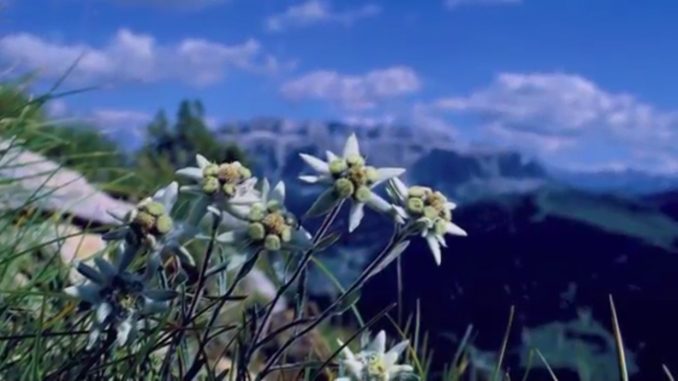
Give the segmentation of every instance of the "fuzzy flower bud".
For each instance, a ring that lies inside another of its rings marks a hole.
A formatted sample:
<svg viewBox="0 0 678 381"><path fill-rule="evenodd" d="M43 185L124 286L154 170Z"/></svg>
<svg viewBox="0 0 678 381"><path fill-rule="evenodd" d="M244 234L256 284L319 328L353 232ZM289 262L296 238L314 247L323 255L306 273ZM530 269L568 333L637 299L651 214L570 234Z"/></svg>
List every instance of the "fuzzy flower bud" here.
<svg viewBox="0 0 678 381"><path fill-rule="evenodd" d="M274 234L270 234L265 237L265 239L264 246L266 250L271 251L279 251L281 247L281 242L280 237Z"/></svg>
<svg viewBox="0 0 678 381"><path fill-rule="evenodd" d="M219 166L215 164L210 164L203 168L203 176L206 177L216 177L218 174L219 170Z"/></svg>
<svg viewBox="0 0 678 381"><path fill-rule="evenodd" d="M446 208L445 208L443 212L443 216L446 221L451 221L452 219L452 211Z"/></svg>
<svg viewBox="0 0 678 381"><path fill-rule="evenodd" d="M171 231L173 227L173 223L172 218L168 215L165 214L158 217L155 225L158 232L158 233L162 234L166 234Z"/></svg>
<svg viewBox="0 0 678 381"><path fill-rule="evenodd" d="M407 205L406 203L407 210L411 213L415 214L419 214L423 213L424 209L424 202L421 198L417 197L411 197L407 199Z"/></svg>
<svg viewBox="0 0 678 381"><path fill-rule="evenodd" d="M249 212L248 218L252 221L260 221L264 219L266 212L265 208L260 204L253 204Z"/></svg>
<svg viewBox="0 0 678 381"><path fill-rule="evenodd" d="M230 183L227 183L222 186L222 189L224 193L227 197L232 197L235 195L236 191L236 187L235 185Z"/></svg>
<svg viewBox="0 0 678 381"><path fill-rule="evenodd" d="M213 194L219 190L220 185L218 179L215 177L205 177L203 180L202 189L205 193L209 194Z"/></svg>
<svg viewBox="0 0 678 381"><path fill-rule="evenodd" d="M430 191L428 188L420 186L413 186L408 189L409 196L414 197L424 198Z"/></svg>
<svg viewBox="0 0 678 381"><path fill-rule="evenodd" d="M351 155L347 157L346 156L346 161L349 166L363 166L365 163L364 158L358 155Z"/></svg>
<svg viewBox="0 0 678 381"><path fill-rule="evenodd" d="M149 230L153 228L156 222L156 218L154 216L147 212L143 211L139 211L136 215L134 219L134 223L138 225L144 229Z"/></svg>
<svg viewBox="0 0 678 381"><path fill-rule="evenodd" d="M351 181L345 178L339 178L334 184L335 189L340 198L346 198L352 195L355 191L355 187Z"/></svg>
<svg viewBox="0 0 678 381"><path fill-rule="evenodd" d="M331 173L331 174L336 176L341 174L347 169L347 165L345 160L341 159L336 159L332 161L331 161L329 165L329 169Z"/></svg>
<svg viewBox="0 0 678 381"><path fill-rule="evenodd" d="M434 230L435 234L441 236L445 234L447 229L447 222L444 220L439 218L435 220L434 226Z"/></svg>
<svg viewBox="0 0 678 381"><path fill-rule="evenodd" d="M252 173L251 170L243 166L242 165L239 169L239 173L242 178L244 179L248 179L252 177Z"/></svg>
<svg viewBox="0 0 678 381"><path fill-rule="evenodd" d="M266 206L268 211L271 212L276 212L282 209L282 206L278 201L274 200L270 200L267 204Z"/></svg>
<svg viewBox="0 0 678 381"><path fill-rule="evenodd" d="M366 186L360 186L355 193L355 197L357 201L362 202L367 202L370 198L372 194L371 190Z"/></svg>
<svg viewBox="0 0 678 381"><path fill-rule="evenodd" d="M290 242L292 238L292 229L288 226L286 226L286 227L282 229L280 236L281 240L286 243Z"/></svg>
<svg viewBox="0 0 678 381"><path fill-rule="evenodd" d="M439 211L435 208L431 206L426 206L424 209L424 216L429 219L432 220L438 217L439 215Z"/></svg>
<svg viewBox="0 0 678 381"><path fill-rule="evenodd" d="M266 234L263 224L259 223L251 223L248 228L248 234L251 239L254 240L258 241L264 239L264 238Z"/></svg>
<svg viewBox="0 0 678 381"><path fill-rule="evenodd" d="M160 203L155 201L152 201L145 205L144 205L142 209L143 209L150 214L155 217L158 217L166 213L165 207Z"/></svg>

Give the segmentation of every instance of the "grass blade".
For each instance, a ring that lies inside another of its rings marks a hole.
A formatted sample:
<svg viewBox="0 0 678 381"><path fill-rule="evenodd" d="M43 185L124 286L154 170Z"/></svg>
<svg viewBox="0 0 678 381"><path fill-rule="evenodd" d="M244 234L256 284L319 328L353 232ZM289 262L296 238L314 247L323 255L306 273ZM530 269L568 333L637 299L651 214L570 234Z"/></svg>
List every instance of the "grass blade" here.
<svg viewBox="0 0 678 381"><path fill-rule="evenodd" d="M627 367L626 363L625 352L619 324L616 310L612 296L609 296L609 301L612 314L612 322L613 326L616 345L618 353L619 368L621 380L624 381L628 381L629 379Z"/></svg>

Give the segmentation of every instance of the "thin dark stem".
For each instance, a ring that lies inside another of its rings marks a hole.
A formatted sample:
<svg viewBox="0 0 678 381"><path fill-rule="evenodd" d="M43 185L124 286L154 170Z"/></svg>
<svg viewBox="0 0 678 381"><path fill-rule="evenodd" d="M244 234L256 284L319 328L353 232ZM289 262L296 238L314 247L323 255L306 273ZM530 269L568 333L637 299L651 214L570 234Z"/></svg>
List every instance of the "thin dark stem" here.
<svg viewBox="0 0 678 381"><path fill-rule="evenodd" d="M207 325L208 327L213 325L216 321L219 315L221 310L227 301L231 300L230 295L234 292L236 287L239 282L244 276L244 275L238 277L231 286L221 298L214 309L212 310L212 314L209 321ZM196 352L188 373L192 373L193 370L199 370L202 365L200 352ZM198 344L201 347L205 346L214 336L210 338L207 330L203 335ZM256 253L253 256L257 257L262 253L260 251Z"/></svg>
<svg viewBox="0 0 678 381"><path fill-rule="evenodd" d="M397 227L396 227L392 236L388 244L367 267L355 281L328 307L319 315L317 319L295 335L290 338L271 356L263 369L257 377L258 381L263 379L269 373L271 368L282 354L297 340L323 322L332 313L334 309L342 303L346 297L362 285L371 274L372 270L379 265L395 246L404 238Z"/></svg>
<svg viewBox="0 0 678 381"><path fill-rule="evenodd" d="M262 321L253 339L253 344L247 356L248 360L251 359L254 353L259 346L258 343L259 339L263 333L264 327L266 327L274 308L282 296L293 284L306 268L310 259L314 252L315 245L322 239L336 218L343 205L343 201L334 207L330 213L326 217L318 230L312 240L313 248L309 249L304 255L299 265L288 281L280 287L272 301L271 301Z"/></svg>
<svg viewBox="0 0 678 381"><path fill-rule="evenodd" d="M216 240L216 234L221 220L220 216L215 216L213 220L211 235L203 262L201 270L198 276L198 280L195 294L191 301L191 303L187 312L182 311L182 324L187 327L192 321L192 317L204 288L206 279L205 274L209 266L209 262L213 253ZM175 353L175 349L184 336L184 331L180 331L174 338L168 349L161 368L161 374L166 376L169 370L169 366L172 358Z"/></svg>

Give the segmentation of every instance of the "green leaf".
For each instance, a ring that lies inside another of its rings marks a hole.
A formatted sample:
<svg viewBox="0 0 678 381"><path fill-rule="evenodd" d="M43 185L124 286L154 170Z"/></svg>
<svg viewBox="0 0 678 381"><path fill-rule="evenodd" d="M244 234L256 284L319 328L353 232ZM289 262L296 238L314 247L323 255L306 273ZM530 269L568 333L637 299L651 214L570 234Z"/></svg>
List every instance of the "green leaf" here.
<svg viewBox="0 0 678 381"><path fill-rule="evenodd" d="M315 244L315 250L320 251L326 250L327 249L335 244L341 237L341 233L337 231L332 232L326 234L326 235Z"/></svg>
<svg viewBox="0 0 678 381"><path fill-rule="evenodd" d="M359 300L361 296L361 290L358 288L347 294L342 300L337 307L336 315L340 315L355 306Z"/></svg>
<svg viewBox="0 0 678 381"><path fill-rule="evenodd" d="M305 216L308 217L316 217L321 216L327 213L341 201L341 198L339 198L333 188L329 188L320 195L306 213Z"/></svg>
<svg viewBox="0 0 678 381"><path fill-rule="evenodd" d="M365 280L369 279L382 271L390 264L395 260L406 250L410 243L410 241L403 241L393 247L389 252L382 260L382 261L373 268L366 277Z"/></svg>

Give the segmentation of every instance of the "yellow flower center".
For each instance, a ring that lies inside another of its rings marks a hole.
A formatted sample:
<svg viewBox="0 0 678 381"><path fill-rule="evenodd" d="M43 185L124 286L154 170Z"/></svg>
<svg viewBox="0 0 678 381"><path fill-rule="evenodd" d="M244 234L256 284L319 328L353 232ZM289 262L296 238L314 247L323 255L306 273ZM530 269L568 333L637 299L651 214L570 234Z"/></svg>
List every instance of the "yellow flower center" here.
<svg viewBox="0 0 678 381"><path fill-rule="evenodd" d="M265 216L262 222L266 228L268 232L271 232L277 234L281 234L287 226L285 219L280 213L274 212L276 213L271 213Z"/></svg>
<svg viewBox="0 0 678 381"><path fill-rule="evenodd" d="M385 363L382 356L374 355L370 355L368 359L367 366L367 372L369 377L375 377L380 380L386 380L388 375Z"/></svg>
<svg viewBox="0 0 678 381"><path fill-rule="evenodd" d="M452 216L450 211L447 207L447 199L441 192L433 192L428 188L418 186L410 188L406 205L409 212L418 215L422 215L432 220L441 219L445 221L451 221Z"/></svg>
<svg viewBox="0 0 678 381"><path fill-rule="evenodd" d="M227 163L219 165L218 176L219 180L225 183L232 184L237 184L241 180L241 176L240 165L236 163Z"/></svg>

